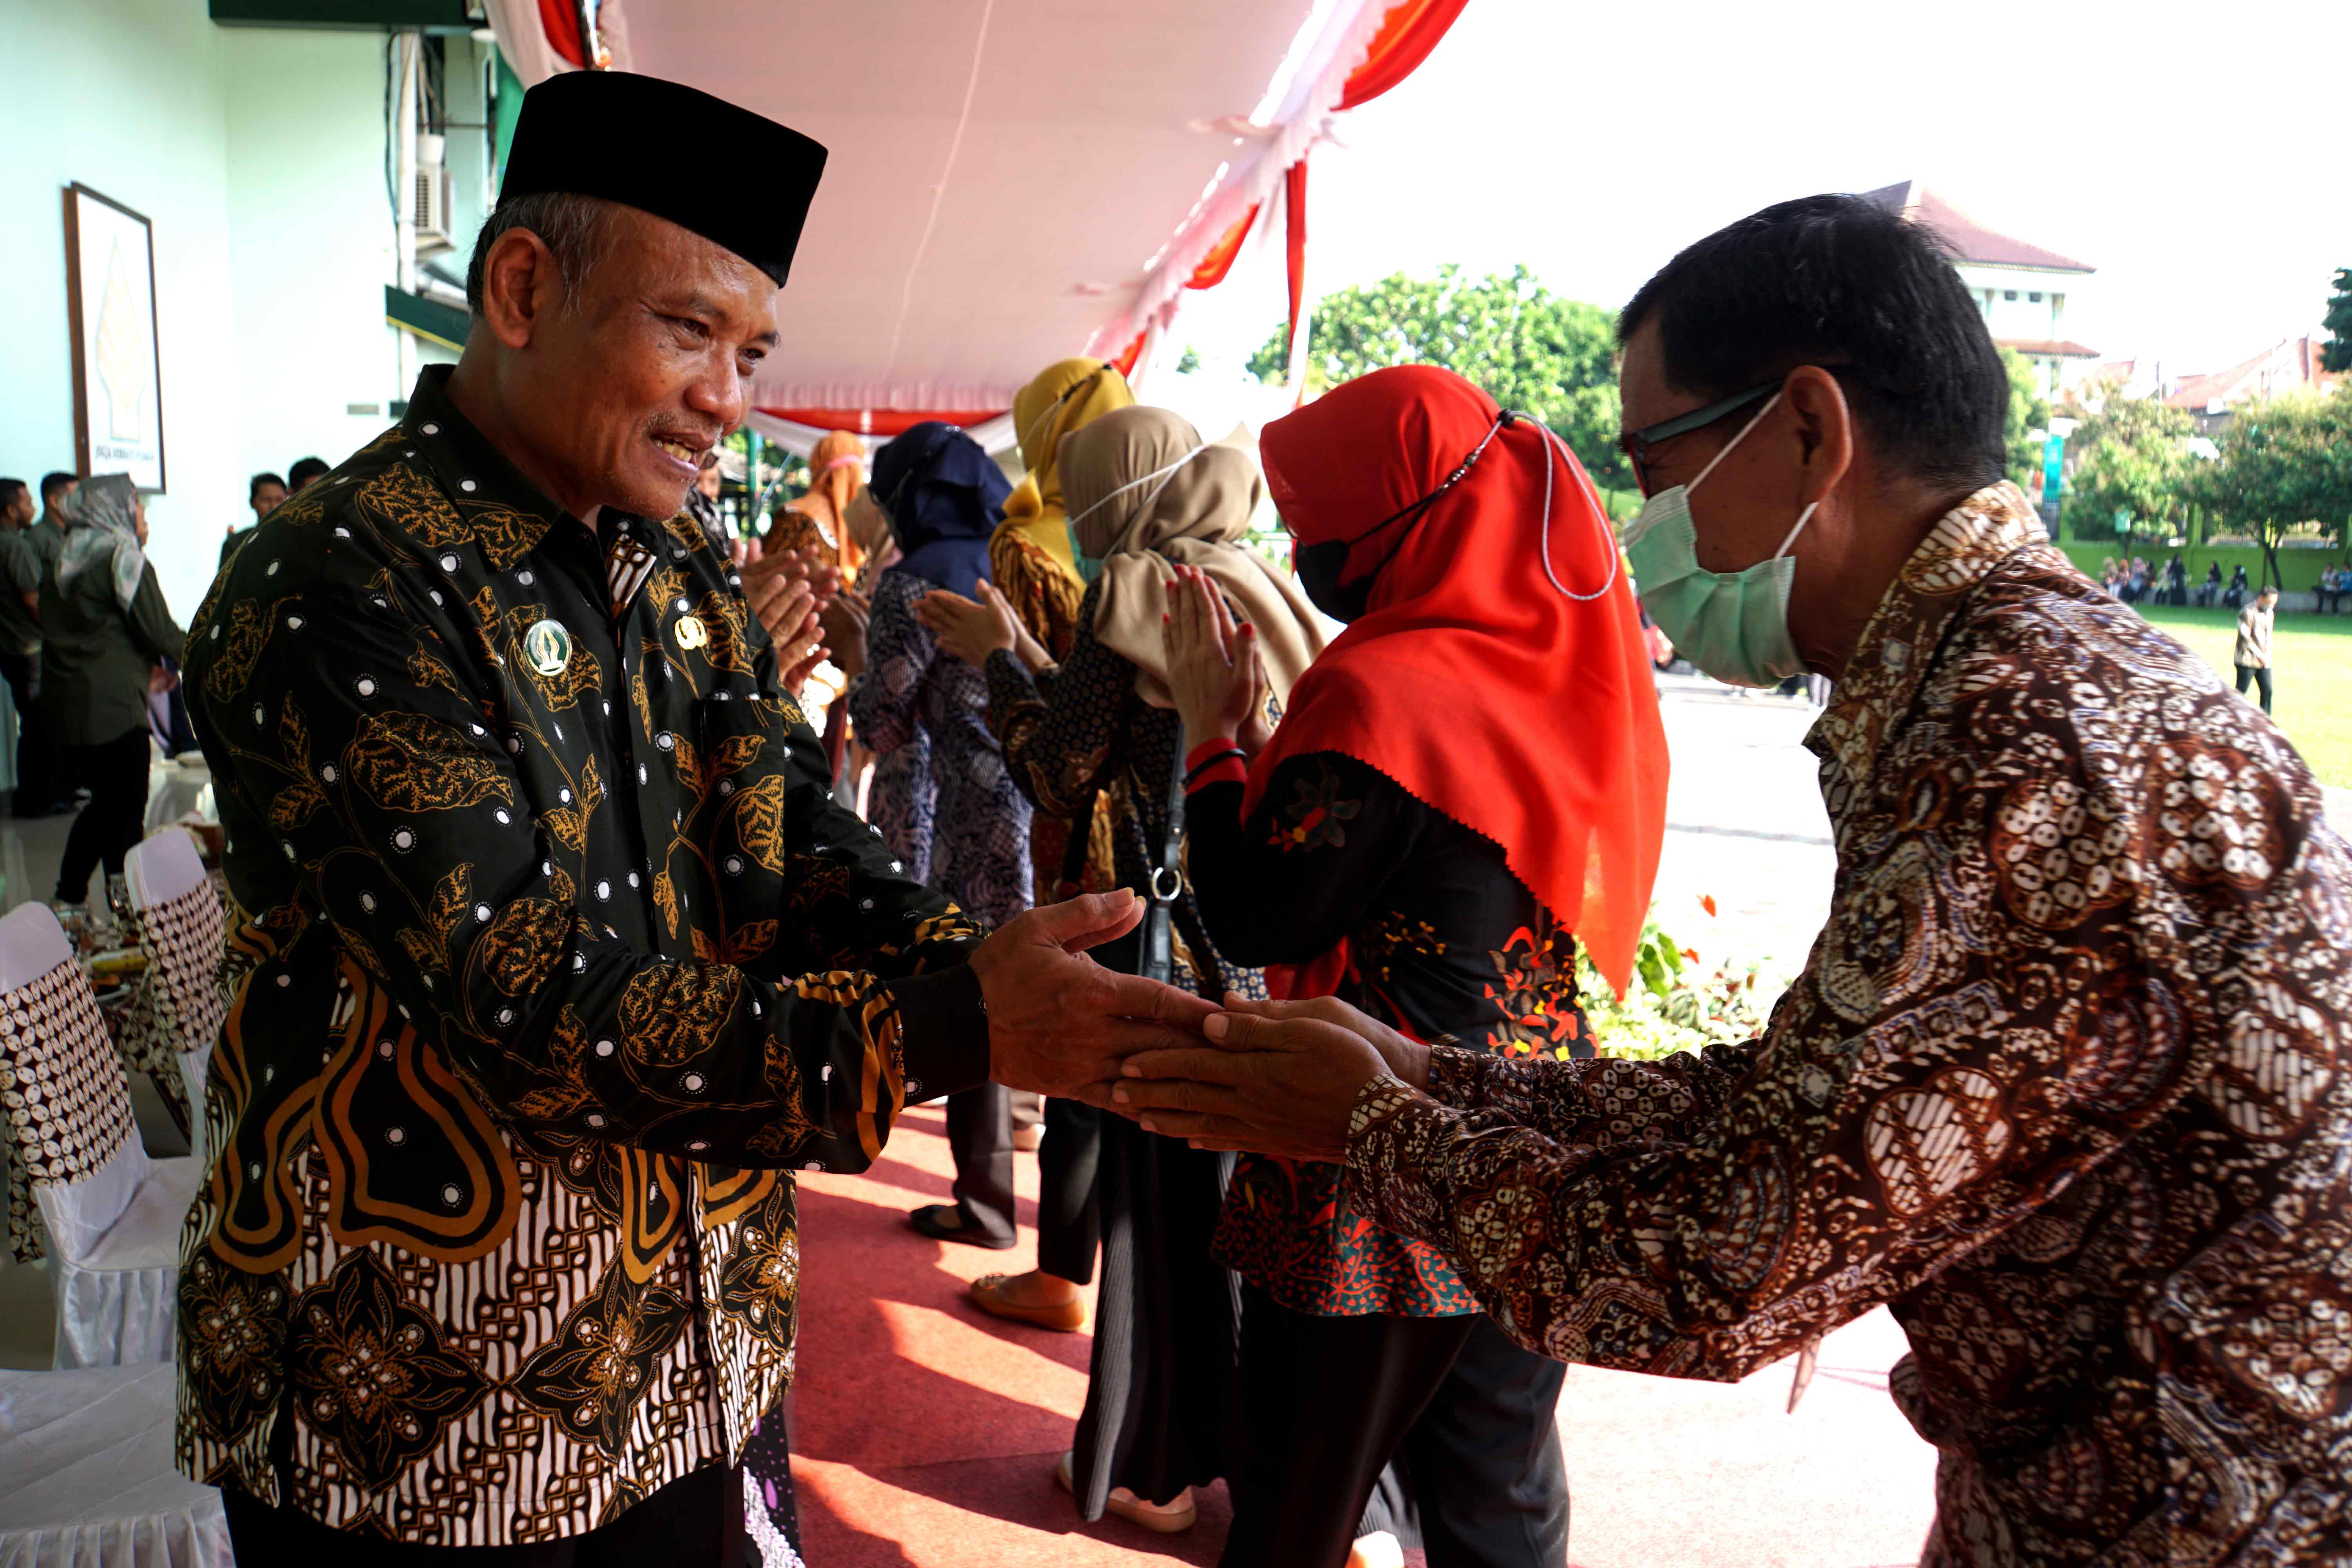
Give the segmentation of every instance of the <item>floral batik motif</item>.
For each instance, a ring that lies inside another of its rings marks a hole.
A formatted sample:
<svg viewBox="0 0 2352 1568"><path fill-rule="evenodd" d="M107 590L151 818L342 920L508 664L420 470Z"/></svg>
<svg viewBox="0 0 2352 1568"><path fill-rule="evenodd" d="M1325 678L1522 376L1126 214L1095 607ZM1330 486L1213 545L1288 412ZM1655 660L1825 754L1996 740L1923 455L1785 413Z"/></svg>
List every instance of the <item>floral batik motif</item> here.
<svg viewBox="0 0 2352 1568"><path fill-rule="evenodd" d="M248 534L191 630L185 674L219 799L236 921L222 972L228 1004L206 1090L214 1158L186 1226L177 1331L184 1362L176 1454L184 1472L347 1529L422 1545L499 1547L580 1534L693 1469L731 1462L791 1378L799 1260L790 1171L863 1168L877 1155L914 1080L962 1088L985 1077L985 1024L965 958L982 929L914 880L871 828L831 800L821 744L787 693L733 568L698 526L604 511L593 530L563 514L456 411L437 367L425 373L403 422Z"/></svg>

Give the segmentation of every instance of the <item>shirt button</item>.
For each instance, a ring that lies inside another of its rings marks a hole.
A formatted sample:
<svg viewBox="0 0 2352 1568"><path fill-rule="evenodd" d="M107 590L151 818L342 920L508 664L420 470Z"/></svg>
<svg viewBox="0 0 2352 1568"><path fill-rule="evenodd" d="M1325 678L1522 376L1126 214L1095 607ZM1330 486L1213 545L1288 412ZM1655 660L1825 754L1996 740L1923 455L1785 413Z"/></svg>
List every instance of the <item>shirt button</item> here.
<svg viewBox="0 0 2352 1568"><path fill-rule="evenodd" d="M477 482L468 479L460 481L460 489L467 492L473 492L477 488Z"/></svg>
<svg viewBox="0 0 2352 1568"><path fill-rule="evenodd" d="M421 426L423 433L431 436L437 435L441 429L436 423L425 423Z"/></svg>

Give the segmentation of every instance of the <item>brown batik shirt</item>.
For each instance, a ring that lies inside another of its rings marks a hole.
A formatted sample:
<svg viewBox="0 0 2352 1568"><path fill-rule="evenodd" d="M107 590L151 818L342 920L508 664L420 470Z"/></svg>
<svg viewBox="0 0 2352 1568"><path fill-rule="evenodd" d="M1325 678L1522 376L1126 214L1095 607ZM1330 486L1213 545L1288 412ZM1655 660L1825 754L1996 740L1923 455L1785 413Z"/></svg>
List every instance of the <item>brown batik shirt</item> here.
<svg viewBox="0 0 2352 1568"><path fill-rule="evenodd" d="M694 1468L730 1459L789 1381L799 1265L792 1169L859 1169L876 1156L905 1100L976 1084L986 1076L985 1025L965 957L979 930L939 896L906 879L869 826L833 803L821 746L787 694L731 568L693 521L607 516L594 533L537 492L458 415L428 369L403 423L265 520L227 566L191 631L185 677L219 794L231 889L246 917L230 937L233 1002L206 1090L214 1163L189 1220L180 1286L178 1458L185 1472L341 1526L416 1542L494 1546L583 1533Z"/></svg>
<svg viewBox="0 0 2352 1568"><path fill-rule="evenodd" d="M2352 1562L2352 1080L2342 1066L2352 994L2352 866L2306 767L2263 716L2222 689L2202 663L2095 588L2049 545L2021 493L1998 485L1943 518L1877 610L1812 736L1839 856L1831 919L1761 1041L1661 1063L1526 1061L1439 1048L1427 1097L1381 1079L1359 1101L1349 1152L1349 1186L1387 1226L1444 1248L1503 1327L1559 1359L1675 1375L1735 1380L1885 1302L1910 1337L1893 1394L1941 1458L1929 1564L2308 1564Z"/></svg>

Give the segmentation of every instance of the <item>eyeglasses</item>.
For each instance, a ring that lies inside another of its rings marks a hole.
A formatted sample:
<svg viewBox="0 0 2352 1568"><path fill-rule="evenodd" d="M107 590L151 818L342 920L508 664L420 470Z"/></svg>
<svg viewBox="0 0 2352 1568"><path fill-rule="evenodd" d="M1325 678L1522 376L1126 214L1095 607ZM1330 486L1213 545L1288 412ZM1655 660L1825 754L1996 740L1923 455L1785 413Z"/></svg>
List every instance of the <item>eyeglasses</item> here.
<svg viewBox="0 0 2352 1568"><path fill-rule="evenodd" d="M1780 391L1787 378L1778 378L1689 412L1634 431L1620 433L1617 444L1633 468L1638 488L1645 498L1651 493L1646 468L1653 449L1665 441L1709 426Z"/></svg>

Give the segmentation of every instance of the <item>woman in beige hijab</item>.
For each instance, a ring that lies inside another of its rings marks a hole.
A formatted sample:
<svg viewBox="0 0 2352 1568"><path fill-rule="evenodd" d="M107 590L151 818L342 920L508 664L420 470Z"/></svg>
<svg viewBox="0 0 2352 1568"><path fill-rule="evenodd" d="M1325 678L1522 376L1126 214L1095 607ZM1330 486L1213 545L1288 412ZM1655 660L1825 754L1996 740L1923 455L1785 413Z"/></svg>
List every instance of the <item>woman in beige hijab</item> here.
<svg viewBox="0 0 2352 1568"><path fill-rule="evenodd" d="M1118 881L1148 896L1167 850L1171 805L1185 742L1171 703L1160 626L1177 567L1197 568L1218 584L1260 651L1265 699L1276 705L1323 645L1318 620L1291 580L1242 543L1265 487L1254 456L1244 443L1205 444L1189 423L1166 410L1132 405L1105 413L1061 442L1057 462L1076 569L1087 582L1067 657L1055 663L992 584L980 584L981 602L935 591L917 609L942 648L982 668L989 679L990 720L1016 783L1044 814L1108 820ZM1059 1475L1090 1520L1108 1510L1157 1531L1183 1530L1195 1517L1189 1489L1223 1474L1234 1410L1234 1300L1232 1279L1208 1254L1230 1162L1108 1117L1079 1129L1070 1117L1087 1109L1058 1100L1050 1107L1041 1172L1039 1268L1016 1277L985 1276L971 1288L976 1305L997 1315L1073 1331L1085 1321L1079 1287L1092 1277L1097 1231L1105 1255L1088 1403ZM1234 966L1215 952L1181 877L1171 907L1173 984L1206 996L1264 994L1262 974ZM1141 943L1135 938L1094 952L1112 968L1138 968ZM1094 1160L1071 1152L1085 1133L1099 1140Z"/></svg>

